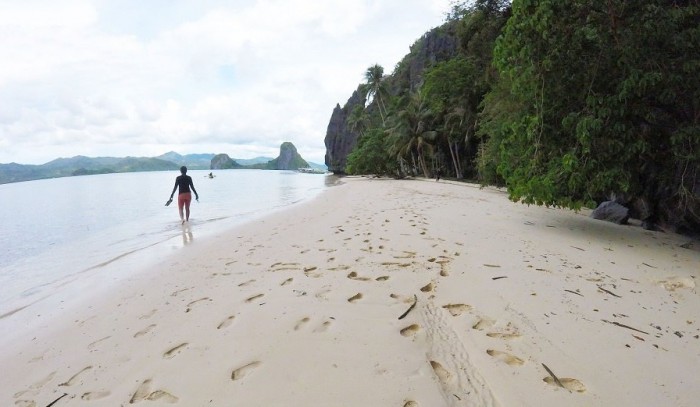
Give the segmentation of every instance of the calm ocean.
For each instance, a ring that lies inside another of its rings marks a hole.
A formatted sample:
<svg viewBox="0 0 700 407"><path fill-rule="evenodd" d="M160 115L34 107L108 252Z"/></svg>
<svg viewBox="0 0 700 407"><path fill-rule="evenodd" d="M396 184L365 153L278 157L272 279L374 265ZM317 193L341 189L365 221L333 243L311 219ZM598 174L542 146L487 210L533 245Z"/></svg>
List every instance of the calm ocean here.
<svg viewBox="0 0 700 407"><path fill-rule="evenodd" d="M180 224L176 200L168 207L164 206L172 190L178 171L111 174L51 179L0 185L0 254L0 316L56 285L113 261L119 261L135 254L154 262L192 242L265 215L289 205L314 197L332 182L332 176L299 173L290 171L228 170L214 171L215 178L209 179L207 171L188 171L200 196L200 202L192 201L189 226L185 228Z"/></svg>

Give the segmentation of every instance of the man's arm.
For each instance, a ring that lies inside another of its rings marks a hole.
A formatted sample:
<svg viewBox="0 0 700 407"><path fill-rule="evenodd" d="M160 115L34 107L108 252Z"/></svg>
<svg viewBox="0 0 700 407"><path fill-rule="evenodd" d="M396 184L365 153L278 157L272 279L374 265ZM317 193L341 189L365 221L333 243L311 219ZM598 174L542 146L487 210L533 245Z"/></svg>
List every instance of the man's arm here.
<svg viewBox="0 0 700 407"><path fill-rule="evenodd" d="M172 198L173 197L178 185L177 179L176 179L170 198Z"/></svg>
<svg viewBox="0 0 700 407"><path fill-rule="evenodd" d="M191 177L190 178L190 187L194 193L197 201L199 199L198 194L193 184Z"/></svg>

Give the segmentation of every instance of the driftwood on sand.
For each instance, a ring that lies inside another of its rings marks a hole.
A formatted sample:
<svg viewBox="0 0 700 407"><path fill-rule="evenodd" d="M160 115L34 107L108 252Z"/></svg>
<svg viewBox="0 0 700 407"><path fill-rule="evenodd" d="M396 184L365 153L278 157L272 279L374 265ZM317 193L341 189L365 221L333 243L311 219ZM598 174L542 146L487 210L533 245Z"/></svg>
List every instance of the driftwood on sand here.
<svg viewBox="0 0 700 407"><path fill-rule="evenodd" d="M412 305L398 318L400 320L407 316L410 311L416 306L417 302L417 297L414 293L414 301Z"/></svg>

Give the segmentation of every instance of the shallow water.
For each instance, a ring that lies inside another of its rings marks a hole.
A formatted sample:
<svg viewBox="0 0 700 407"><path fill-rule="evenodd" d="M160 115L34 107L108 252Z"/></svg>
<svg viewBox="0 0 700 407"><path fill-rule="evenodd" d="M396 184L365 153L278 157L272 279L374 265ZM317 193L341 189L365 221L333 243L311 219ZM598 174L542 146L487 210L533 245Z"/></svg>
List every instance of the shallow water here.
<svg viewBox="0 0 700 407"><path fill-rule="evenodd" d="M0 232L0 315L8 309L10 302L38 293L46 286L131 255L147 250L150 255L145 257L155 260L194 241L264 215L286 206L315 196L327 186L329 177L315 174L302 174L290 171L219 170L213 179L207 177L208 171L189 171L201 202L192 201L189 226L180 225L176 198L169 207L164 206L172 190L177 172L154 172L111 174L61 178L0 185Z"/></svg>

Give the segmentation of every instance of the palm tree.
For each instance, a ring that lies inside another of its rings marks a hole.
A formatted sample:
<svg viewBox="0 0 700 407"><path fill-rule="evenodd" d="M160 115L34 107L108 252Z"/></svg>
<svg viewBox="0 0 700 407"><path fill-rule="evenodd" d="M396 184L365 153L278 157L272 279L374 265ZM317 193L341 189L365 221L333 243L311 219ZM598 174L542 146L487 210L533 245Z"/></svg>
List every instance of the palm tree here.
<svg viewBox="0 0 700 407"><path fill-rule="evenodd" d="M445 116L445 134L457 178L462 178L463 176L459 154L459 148L460 140L463 139L468 152L472 136L474 135L475 114L469 109L464 108L460 102L456 107L452 108L449 113Z"/></svg>
<svg viewBox="0 0 700 407"><path fill-rule="evenodd" d="M369 104L375 97L377 100L379 112L382 119L382 124L385 125L385 118L387 111L384 102L384 98L388 93L384 79L384 68L377 64L369 67L365 73L365 78L366 82L363 86Z"/></svg>
<svg viewBox="0 0 700 407"><path fill-rule="evenodd" d="M361 135L368 129L370 125L369 118L365 109L364 106L356 105L351 112L347 119L347 125L349 130L356 134Z"/></svg>
<svg viewBox="0 0 700 407"><path fill-rule="evenodd" d="M400 109L392 118L393 124L387 131L391 138L390 147L390 153L400 159L407 156L415 154L419 166L426 178L430 177L429 169L426 163L426 155L432 155L434 150L433 144L437 136L437 132L433 130L429 130L430 121L432 113L425 103L424 99L420 93L411 94L404 108Z"/></svg>

